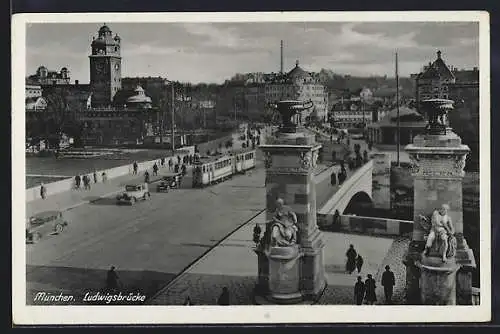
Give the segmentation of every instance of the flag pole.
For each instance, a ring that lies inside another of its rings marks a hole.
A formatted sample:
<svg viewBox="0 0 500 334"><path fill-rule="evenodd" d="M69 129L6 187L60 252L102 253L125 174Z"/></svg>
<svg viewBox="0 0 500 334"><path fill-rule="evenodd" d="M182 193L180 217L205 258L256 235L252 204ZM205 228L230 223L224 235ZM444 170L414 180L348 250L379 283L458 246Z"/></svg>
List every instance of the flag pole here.
<svg viewBox="0 0 500 334"><path fill-rule="evenodd" d="M400 119L399 98L399 85L398 64L398 54L396 51L395 56L395 60L396 90L396 98L397 118L397 165L399 168L400 164Z"/></svg>

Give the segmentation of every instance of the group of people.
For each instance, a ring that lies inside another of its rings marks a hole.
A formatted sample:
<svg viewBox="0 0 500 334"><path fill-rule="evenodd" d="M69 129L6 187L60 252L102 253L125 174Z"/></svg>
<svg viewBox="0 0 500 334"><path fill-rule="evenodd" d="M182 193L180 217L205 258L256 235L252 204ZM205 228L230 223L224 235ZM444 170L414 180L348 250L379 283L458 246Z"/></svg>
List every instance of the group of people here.
<svg viewBox="0 0 500 334"><path fill-rule="evenodd" d="M372 305L377 302L376 289L376 282L372 275L373 274L367 274L367 278L363 283L362 277L358 276L354 289L354 298L357 305L362 305L364 300L367 304ZM386 265L385 267L385 271L382 276L381 283L384 288L385 302L387 304L392 304L393 289L395 285L395 278L394 273L390 270L390 266ZM361 272L362 267L364 260L353 247L352 243L346 253L347 260L346 265L346 270L350 275L357 269L358 274Z"/></svg>
<svg viewBox="0 0 500 334"><path fill-rule="evenodd" d="M86 174L82 176L78 175L75 176L75 188L80 190L83 182L83 189L87 190L91 190L91 185L92 181L90 175ZM97 171L94 170L92 174L93 183L95 184L98 183L98 178ZM106 172L103 171L101 175L102 182L105 183L107 182L107 176Z"/></svg>
<svg viewBox="0 0 500 334"><path fill-rule="evenodd" d="M186 155L182 157L179 154L175 157L171 157L167 162L165 157L162 157L159 161L154 163L152 168L154 176L158 175L160 168L164 168L168 166L169 171L173 171L173 172L177 173L181 172L184 177L187 173L187 166L194 164L196 159L196 155L189 154L191 155ZM138 175L138 164L135 160L132 165L133 169L133 175ZM150 175L147 169L144 173L145 180L146 184L150 182Z"/></svg>
<svg viewBox="0 0 500 334"><path fill-rule="evenodd" d="M347 177L347 172L345 168L344 164L342 161L340 170L339 170L337 174L335 171L332 171L331 176L331 185L334 186L338 183L341 186L346 179Z"/></svg>
<svg viewBox="0 0 500 334"><path fill-rule="evenodd" d="M357 305L362 305L364 300L367 304L372 305L377 302L376 289L376 282L372 275L368 273L367 278L364 283L361 276L357 276L357 281L354 288L354 298ZM388 304L392 304L393 289L395 285L395 278L394 273L390 270L390 266L386 265L385 267L385 271L382 275L381 283L384 289L385 303Z"/></svg>

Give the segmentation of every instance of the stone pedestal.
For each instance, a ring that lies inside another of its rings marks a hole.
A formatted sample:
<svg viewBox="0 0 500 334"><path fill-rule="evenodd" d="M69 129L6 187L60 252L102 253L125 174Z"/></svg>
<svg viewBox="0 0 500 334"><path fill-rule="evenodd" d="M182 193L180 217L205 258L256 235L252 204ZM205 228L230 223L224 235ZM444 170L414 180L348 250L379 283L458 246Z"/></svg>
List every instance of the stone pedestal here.
<svg viewBox="0 0 500 334"><path fill-rule="evenodd" d="M416 262L421 272L420 281L420 297L423 305L456 305L456 274L460 267L456 262L454 257L447 260L444 264L439 257L426 257L424 256L420 262Z"/></svg>
<svg viewBox="0 0 500 334"><path fill-rule="evenodd" d="M260 304L263 300L276 303L298 303L308 301L313 302L319 298L326 286L323 255L323 245L322 235L318 228L316 220L316 196L314 178L314 170L321 145L316 143L314 136L301 132L290 133L280 132L273 138L268 138L267 144L259 146L264 152L266 171L267 221L271 220L276 208L276 200L281 197L296 215L298 231L297 236L297 256L288 250L279 250L271 247L266 259L260 258L266 254L260 250L259 261L259 277L258 281L261 286L257 290L256 302ZM265 278L267 272L268 278Z"/></svg>
<svg viewBox="0 0 500 334"><path fill-rule="evenodd" d="M424 303L427 301L421 299L422 295L419 291L419 278L428 282L428 277L422 278L421 268L428 268L422 265L421 253L423 252L428 231L421 222L420 215L429 216L444 203L450 207L448 213L452 220L455 230L455 234L457 241L456 263L460 268L457 274L458 286L457 292L459 303L471 305L472 301L470 279L467 283L468 273L476 267L472 251L468 246L463 236L462 180L464 176L465 159L469 151L468 146L462 145L460 137L449 128L443 133L417 135L414 139L413 144L407 145L405 149L410 156L412 164L412 174L414 178L414 227L410 247L404 261L407 268L407 303L414 304ZM430 269L426 269L427 276Z"/></svg>
<svg viewBox="0 0 500 334"><path fill-rule="evenodd" d="M372 182L372 198L373 204L375 208L387 209L391 209L390 179L391 169L391 158L390 154L376 153L371 155L373 159Z"/></svg>

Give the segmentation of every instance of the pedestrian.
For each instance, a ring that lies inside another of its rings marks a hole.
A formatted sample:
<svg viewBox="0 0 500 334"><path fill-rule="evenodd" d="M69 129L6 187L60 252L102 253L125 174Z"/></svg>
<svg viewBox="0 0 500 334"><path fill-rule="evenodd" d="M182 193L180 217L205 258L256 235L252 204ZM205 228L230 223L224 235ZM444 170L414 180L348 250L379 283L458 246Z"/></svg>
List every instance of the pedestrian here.
<svg viewBox="0 0 500 334"><path fill-rule="evenodd" d="M106 183L107 179L107 175L106 172L102 172L102 182L105 183Z"/></svg>
<svg viewBox="0 0 500 334"><path fill-rule="evenodd" d="M330 138L330 142L333 142L333 136L331 133Z"/></svg>
<svg viewBox="0 0 500 334"><path fill-rule="evenodd" d="M342 185L343 181L344 181L342 172L339 172L338 175L338 179L339 185Z"/></svg>
<svg viewBox="0 0 500 334"><path fill-rule="evenodd" d="M260 240L261 232L262 232L260 227L259 224L255 224L255 226L253 230L253 241L257 246Z"/></svg>
<svg viewBox="0 0 500 334"><path fill-rule="evenodd" d="M193 155L189 155L189 163L191 166L194 162L194 158Z"/></svg>
<svg viewBox="0 0 500 334"><path fill-rule="evenodd" d="M335 230L339 230L340 228L340 215L338 210L335 210L335 212L333 216L333 224L332 229Z"/></svg>
<svg viewBox="0 0 500 334"><path fill-rule="evenodd" d="M95 169L94 170L93 175L94 183L97 183L98 182L97 177L97 173Z"/></svg>
<svg viewBox="0 0 500 334"><path fill-rule="evenodd" d="M362 280L362 278L363 277L359 276L357 277L357 281L354 287L354 296L356 304L357 305L362 305L365 293L365 285Z"/></svg>
<svg viewBox="0 0 500 334"><path fill-rule="evenodd" d="M91 180L89 175L86 175L87 185L87 190L91 190Z"/></svg>
<svg viewBox="0 0 500 334"><path fill-rule="evenodd" d="M177 157L177 161L180 166L181 160L181 158L178 154Z"/></svg>
<svg viewBox="0 0 500 334"><path fill-rule="evenodd" d="M359 254L358 255L356 258L356 268L358 272L358 274L361 272L364 261L363 257Z"/></svg>
<svg viewBox="0 0 500 334"><path fill-rule="evenodd" d="M148 183L150 182L150 176L148 171L146 170L144 174L145 181L143 182Z"/></svg>
<svg viewBox="0 0 500 334"><path fill-rule="evenodd" d="M352 244L349 247L349 248L346 253L347 260L346 263L346 271L351 275L354 270L356 265L356 261L357 253Z"/></svg>
<svg viewBox="0 0 500 334"><path fill-rule="evenodd" d="M88 190L88 182L87 175L84 175L83 178L84 189L87 190Z"/></svg>
<svg viewBox="0 0 500 334"><path fill-rule="evenodd" d="M390 266L386 264L385 268L385 272L383 273L381 283L384 288L384 291L386 304L392 304L393 286L394 288L395 282L395 278L394 273L390 270Z"/></svg>
<svg viewBox="0 0 500 334"><path fill-rule="evenodd" d="M41 182L40 189L40 195L42 199L45 199L46 197L46 188L43 182Z"/></svg>
<svg viewBox="0 0 500 334"><path fill-rule="evenodd" d="M136 175L137 175L138 171L138 165L136 161L134 161L133 166L133 174Z"/></svg>
<svg viewBox="0 0 500 334"><path fill-rule="evenodd" d="M153 174L156 176L158 173L158 164L157 166L156 161L153 166Z"/></svg>
<svg viewBox="0 0 500 334"><path fill-rule="evenodd" d="M170 172L172 170L173 162L172 158L170 158L168 162L168 167Z"/></svg>
<svg viewBox="0 0 500 334"><path fill-rule="evenodd" d="M80 175L76 175L75 178L75 183L76 189L80 189L81 182L81 178Z"/></svg>
<svg viewBox="0 0 500 334"><path fill-rule="evenodd" d="M185 164L182 164L181 168L181 172L183 177L187 174L187 168Z"/></svg>
<svg viewBox="0 0 500 334"><path fill-rule="evenodd" d="M230 305L230 299L229 292L227 287L223 287L221 295L218 297L217 301L217 305Z"/></svg>
<svg viewBox="0 0 500 334"><path fill-rule="evenodd" d="M332 171L331 176L331 185L334 186L336 185L337 181L337 179L335 171Z"/></svg>
<svg viewBox="0 0 500 334"><path fill-rule="evenodd" d="M161 167L164 168L165 166L165 157L162 157L160 161Z"/></svg>
<svg viewBox="0 0 500 334"><path fill-rule="evenodd" d="M365 283L365 289L366 293L365 294L365 298L366 302L370 305L372 305L377 301L376 294L376 283L371 274L368 274Z"/></svg>
<svg viewBox="0 0 500 334"><path fill-rule="evenodd" d="M115 270L115 266L111 266L110 271L109 269L107 273L106 286L106 290L109 292L116 292L118 289L118 285L119 281L121 283L119 278Z"/></svg>
<svg viewBox="0 0 500 334"><path fill-rule="evenodd" d="M365 149L363 152L363 159L364 163L367 163L368 161L368 153Z"/></svg>
<svg viewBox="0 0 500 334"><path fill-rule="evenodd" d="M176 164L174 168L174 172L177 173L179 172L179 164Z"/></svg>

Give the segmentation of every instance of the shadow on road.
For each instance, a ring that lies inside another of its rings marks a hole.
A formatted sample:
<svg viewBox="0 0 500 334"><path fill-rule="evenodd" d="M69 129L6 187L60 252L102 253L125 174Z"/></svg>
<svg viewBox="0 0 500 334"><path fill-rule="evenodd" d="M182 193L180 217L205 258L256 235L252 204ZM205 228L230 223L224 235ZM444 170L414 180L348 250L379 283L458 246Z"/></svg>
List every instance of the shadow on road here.
<svg viewBox="0 0 500 334"><path fill-rule="evenodd" d="M88 198L84 199L87 200L93 205L113 205L113 206L117 205L116 199L111 197L93 197L92 199Z"/></svg>
<svg viewBox="0 0 500 334"><path fill-rule="evenodd" d="M77 305L102 304L105 302L87 302L83 301L85 294L104 293L106 283L107 269L95 269L68 267L48 266L39 266L27 265L26 269L27 273L26 280L26 303L29 305ZM119 292L125 295L129 293L138 293L146 296L146 300L173 279L175 275L171 273L143 270L145 271L121 270L117 266L116 271L123 285ZM48 303L39 301L33 301L38 292L44 292L47 294L58 295L61 293L74 296L73 302L52 302ZM143 304L143 302L137 302L134 304ZM124 304L116 302L113 304Z"/></svg>

